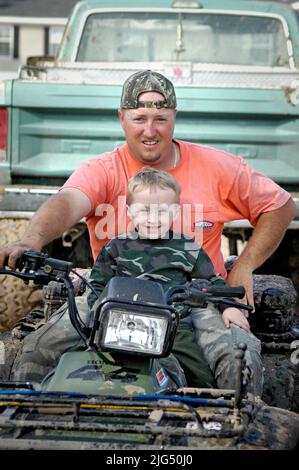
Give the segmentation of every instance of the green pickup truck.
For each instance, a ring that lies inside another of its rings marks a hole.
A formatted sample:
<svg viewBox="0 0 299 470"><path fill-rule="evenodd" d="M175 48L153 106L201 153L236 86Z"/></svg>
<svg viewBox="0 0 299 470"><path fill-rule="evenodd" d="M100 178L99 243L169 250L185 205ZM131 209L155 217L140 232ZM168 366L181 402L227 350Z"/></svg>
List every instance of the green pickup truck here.
<svg viewBox="0 0 299 470"><path fill-rule="evenodd" d="M71 14L56 59L32 60L21 68L17 79L0 82L0 245L17 239L35 210L58 188L81 162L123 144L124 136L117 115L122 84L129 75L140 69L150 68L168 76L176 86L179 110L175 134L177 138L214 146L244 157L252 167L272 178L292 193L299 209L299 33L295 12L289 7L275 2L222 0L179 1L173 0L93 0L78 3ZM299 211L279 249L264 267L264 271L289 276L299 288ZM49 247L51 256L67 257L78 266L90 265L91 257L86 227L83 221ZM2 275L0 299L1 325L8 326L9 303L13 303L14 313L24 313L24 305L34 304L38 293L24 290L21 283L20 293L11 300L11 292L17 288L17 280L7 280ZM249 222L242 220L228 224L225 229L231 253L235 255L241 243L247 240L251 232Z"/></svg>

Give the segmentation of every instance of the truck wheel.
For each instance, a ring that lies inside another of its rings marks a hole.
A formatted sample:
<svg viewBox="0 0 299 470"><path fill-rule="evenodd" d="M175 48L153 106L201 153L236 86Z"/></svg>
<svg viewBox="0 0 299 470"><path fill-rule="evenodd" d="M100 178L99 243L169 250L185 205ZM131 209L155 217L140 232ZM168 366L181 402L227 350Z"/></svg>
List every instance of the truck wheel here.
<svg viewBox="0 0 299 470"><path fill-rule="evenodd" d="M30 283L27 285L21 280L15 277L0 275L0 331L4 331L10 329L18 319L24 316L31 310L39 304L42 296L42 289ZM5 219L0 219L0 246L4 246L17 240L21 237L28 223L28 219L15 219L7 218Z"/></svg>

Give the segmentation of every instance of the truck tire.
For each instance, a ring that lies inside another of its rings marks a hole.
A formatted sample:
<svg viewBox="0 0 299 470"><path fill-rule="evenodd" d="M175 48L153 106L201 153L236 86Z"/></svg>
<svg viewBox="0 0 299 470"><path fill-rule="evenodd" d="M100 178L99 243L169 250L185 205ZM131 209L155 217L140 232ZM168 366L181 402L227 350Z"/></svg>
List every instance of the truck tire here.
<svg viewBox="0 0 299 470"><path fill-rule="evenodd" d="M30 283L27 285L21 280L12 276L0 275L0 331L10 330L18 319L25 316L26 314L40 303L42 295L42 289ZM0 219L0 246L4 246L17 240L21 237L28 223L28 219L20 219L6 218L4 219Z"/></svg>

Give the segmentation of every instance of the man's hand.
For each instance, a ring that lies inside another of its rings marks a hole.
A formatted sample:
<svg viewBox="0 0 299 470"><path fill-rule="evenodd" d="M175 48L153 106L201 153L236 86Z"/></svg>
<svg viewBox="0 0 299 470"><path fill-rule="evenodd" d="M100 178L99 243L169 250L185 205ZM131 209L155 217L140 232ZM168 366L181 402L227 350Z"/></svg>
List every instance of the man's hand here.
<svg viewBox="0 0 299 470"><path fill-rule="evenodd" d="M250 326L246 318L242 312L238 309L234 307L229 307L224 310L224 311L222 315L224 323L227 328L229 328L231 323L235 324L243 329L248 332L250 331Z"/></svg>
<svg viewBox="0 0 299 470"><path fill-rule="evenodd" d="M2 269L6 266L10 267L11 269L15 269L17 261L25 251L34 250L40 251L35 247L27 243L23 243L22 241L17 241L0 249L0 269Z"/></svg>
<svg viewBox="0 0 299 470"><path fill-rule="evenodd" d="M251 305L254 310L253 284L253 279L252 272L241 264L236 263L230 272L227 278L226 282L227 286L243 286L246 292L244 299L238 299L237 298L238 302ZM244 310L244 315L248 318L248 312Z"/></svg>
<svg viewBox="0 0 299 470"><path fill-rule="evenodd" d="M88 197L79 190L73 188L67 189L67 188L54 195L40 207L33 217L22 238L22 239L7 246L0 248L0 268L7 266L13 269L15 268L16 260L27 250L41 251L43 247L55 239L60 237L64 232L73 226L90 212L91 208L91 203Z"/></svg>
<svg viewBox="0 0 299 470"><path fill-rule="evenodd" d="M283 206L278 209L262 213L259 217L257 221L252 235L246 246L236 262L228 276L227 281L227 286L235 286L242 285L246 291L246 299L239 301L245 303L247 302L254 307L253 290L253 284L252 273L266 261L276 249L282 239L289 224L296 212L296 207L293 200L290 198Z"/></svg>

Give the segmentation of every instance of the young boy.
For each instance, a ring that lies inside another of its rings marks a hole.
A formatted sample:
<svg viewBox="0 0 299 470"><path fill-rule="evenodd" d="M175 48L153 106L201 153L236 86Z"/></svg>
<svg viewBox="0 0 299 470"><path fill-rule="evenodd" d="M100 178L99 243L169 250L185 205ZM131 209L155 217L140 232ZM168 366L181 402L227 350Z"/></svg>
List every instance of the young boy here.
<svg viewBox="0 0 299 470"><path fill-rule="evenodd" d="M180 206L180 187L177 181L169 174L161 170L145 167L136 174L129 180L127 196L127 210L133 226L133 230L113 238L102 250L99 254L92 269L90 280L96 291L101 292L110 279L114 276L133 276L140 279L149 279L160 283L165 291L176 285L185 283L193 278L208 279L213 285L225 285L224 280L215 274L212 262L206 252L191 238L183 234L174 233L171 229L174 220L178 214ZM188 306L180 306L179 311L181 320L174 344L173 351L185 371L188 382L195 386L213 386L213 377L205 359L195 340L190 341L190 335L186 336L188 327L195 328L187 318L191 311ZM228 329L232 322L248 332L250 328L247 320L240 310L233 307L227 307L222 314L223 322ZM88 297L88 304L91 309L96 299L95 294L91 292ZM198 336L199 332L194 332Z"/></svg>

